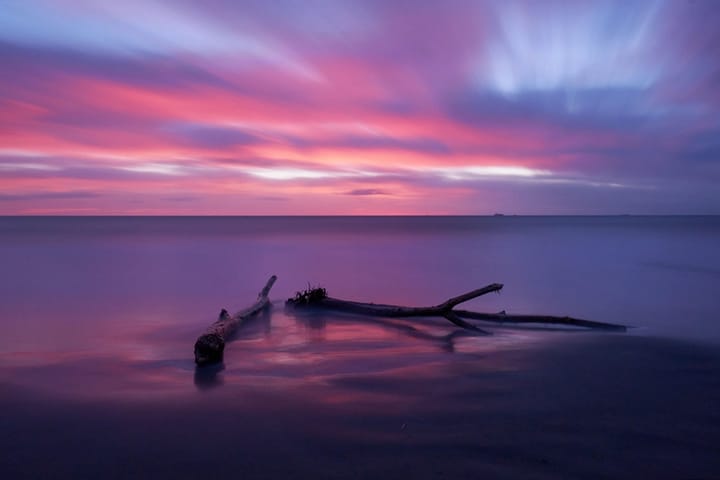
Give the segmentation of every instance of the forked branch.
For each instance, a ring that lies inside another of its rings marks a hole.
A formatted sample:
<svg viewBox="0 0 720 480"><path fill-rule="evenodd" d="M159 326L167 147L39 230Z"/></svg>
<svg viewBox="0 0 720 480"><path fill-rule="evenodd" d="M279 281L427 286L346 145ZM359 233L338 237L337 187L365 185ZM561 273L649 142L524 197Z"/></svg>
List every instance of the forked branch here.
<svg viewBox="0 0 720 480"><path fill-rule="evenodd" d="M503 288L503 284L493 283L482 288L471 291L452 298L440 304L429 307L414 307L357 302L338 299L327 296L325 288L309 288L302 292L298 292L295 297L287 300L286 306L294 308L313 307L371 316L397 318L420 317L442 317L464 329L485 335L491 334L463 319L473 319L502 324L514 323L519 324L548 324L616 331L626 331L627 327L623 325L572 318L542 315L509 315L504 312L495 314L453 309L458 305L467 301L492 292L498 292Z"/></svg>
<svg viewBox="0 0 720 480"><path fill-rule="evenodd" d="M470 300L492 292L498 292L503 288L502 284L495 283L454 297L434 306L416 307L357 302L328 297L326 289L309 287L286 301L286 307L299 308L311 307L377 317L399 318L422 317L442 317L465 330L482 335L491 335L487 331L464 320L471 319L502 324L548 324L616 331L626 331L627 327L623 325L585 320L576 318L541 315L509 315L504 312L496 313L487 313L464 310L455 310L456 306ZM273 274L261 291L256 302L249 307L231 316L224 308L217 321L210 325L196 341L194 350L196 364L201 365L218 362L222 360L226 340L240 324L269 306L268 294L277 279Z"/></svg>
<svg viewBox="0 0 720 480"><path fill-rule="evenodd" d="M495 283L482 288L468 292L450 299L438 305L426 307L414 307L357 302L349 301L328 297L324 288L310 288L303 292L298 292L295 297L287 300L286 305L291 307L300 308L308 306L318 307L358 314L383 317L399 318L418 317L431 317L435 316L442 317L462 328L484 335L490 335L490 333L465 321L457 315L453 308L459 304L489 293L500 291L504 285Z"/></svg>

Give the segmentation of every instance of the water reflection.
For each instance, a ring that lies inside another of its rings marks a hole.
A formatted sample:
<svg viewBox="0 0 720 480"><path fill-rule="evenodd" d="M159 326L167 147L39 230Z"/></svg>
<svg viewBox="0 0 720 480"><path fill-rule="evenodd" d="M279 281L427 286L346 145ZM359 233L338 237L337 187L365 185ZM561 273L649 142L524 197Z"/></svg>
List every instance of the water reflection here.
<svg viewBox="0 0 720 480"><path fill-rule="evenodd" d="M310 336L314 340L324 339L322 332L326 329L329 319L342 322L355 322L359 324L378 326L386 330L397 332L418 340L431 342L439 346L441 351L451 353L455 351L455 340L464 337L473 337L477 335L470 331L451 328L452 332L445 334L434 334L410 324L411 320L404 320L379 317L362 316L350 314L327 312L308 308L300 310L292 308L285 308L285 314L294 318L299 325L307 328ZM416 318L415 321L423 322L423 318Z"/></svg>
<svg viewBox="0 0 720 480"><path fill-rule="evenodd" d="M655 343L646 338L657 333L707 339L720 339L716 285L706 280L720 268L720 223L703 219L321 219L31 219L0 219L0 262L6 274L0 276L0 426L0 465L15 468L3 478L48 477L41 467L57 469L57 478L132 476L129 465L153 473L161 462L177 467L175 478L207 476L208 464L227 478L261 472L268 477L402 477L425 478L483 476L491 478L565 477L658 478L679 472L699 478L714 478L720 470L717 407L720 400L718 351L703 354L697 345ZM308 281L328 287L332 296L385 303L427 304L494 281L506 283L504 294L480 299L468 309L564 315L645 326L644 336L494 328L492 337L471 337L441 319L396 320L323 314L297 316L278 308L244 325L226 347L224 364L198 371L193 362L193 343L221 307L239 308L251 302L270 273L280 274L271 298L283 299ZM90 473L76 469L80 459L94 468Z"/></svg>
<svg viewBox="0 0 720 480"><path fill-rule="evenodd" d="M272 325L271 321L273 313L274 305L271 304L270 307L263 310L256 315L243 321L227 340L229 342L235 341L239 338L248 339L266 338L272 335Z"/></svg>
<svg viewBox="0 0 720 480"><path fill-rule="evenodd" d="M381 401L388 395L416 395L415 390L404 390L408 385L404 377L409 374L426 379L442 376L465 362L477 362L475 369L491 372L522 370L540 346L559 340L558 332L496 329L492 337L479 337L434 318L405 320L345 315L329 312L287 311L276 307L243 323L226 344L224 363L198 368L193 364L192 345L201 328L152 323L142 324L113 333L113 338L81 353L50 351L27 354L9 353L0 355L0 377L5 381L41 391L46 395L75 396L79 398L150 399L229 389L292 389L311 386L326 390L319 401L332 403ZM398 385L398 389L362 389L348 386L369 385L380 380Z"/></svg>
<svg viewBox="0 0 720 480"><path fill-rule="evenodd" d="M714 478L720 469L716 405L720 398L718 353L699 351L695 346L664 344L630 336L570 336L577 341L535 348L531 340L505 336L459 339L452 356L438 350L437 345L395 332L388 338L386 328L326 319L327 341L305 347L269 348L262 338L236 340L231 356L213 374L206 390L202 372L195 371L196 384L190 382L192 359L157 361L58 359L56 365L15 366L12 378L3 377L0 458L7 478L55 478L102 477L102 472L118 472L118 478L138 472L171 478L203 478L209 464L220 477L317 478L431 478L448 477L529 478L540 475L549 478L665 478L663 471L690 471L694 478ZM278 366L279 355L290 358L319 355L322 361ZM363 338L353 351L350 340L331 340L351 332ZM37 386L53 384L57 390L37 394ZM370 350L364 340L386 338ZM176 346L188 350L187 340ZM212 387L220 378L224 388Z"/></svg>
<svg viewBox="0 0 720 480"><path fill-rule="evenodd" d="M223 376L219 374L225 370L224 362L212 365L196 366L194 373L194 384L198 390L207 390L222 386L224 382Z"/></svg>

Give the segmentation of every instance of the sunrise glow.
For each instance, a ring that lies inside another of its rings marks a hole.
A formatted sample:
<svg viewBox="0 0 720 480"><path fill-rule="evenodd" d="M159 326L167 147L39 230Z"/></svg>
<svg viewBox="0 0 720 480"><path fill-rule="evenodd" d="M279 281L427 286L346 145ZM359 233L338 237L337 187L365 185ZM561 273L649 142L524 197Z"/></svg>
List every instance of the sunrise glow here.
<svg viewBox="0 0 720 480"><path fill-rule="evenodd" d="M0 214L294 214L489 214L720 213L720 104L717 8L713 2L638 1L634 2L388 2L384 1L270 2L131 0L121 2L73 0L7 1L0 13Z"/></svg>

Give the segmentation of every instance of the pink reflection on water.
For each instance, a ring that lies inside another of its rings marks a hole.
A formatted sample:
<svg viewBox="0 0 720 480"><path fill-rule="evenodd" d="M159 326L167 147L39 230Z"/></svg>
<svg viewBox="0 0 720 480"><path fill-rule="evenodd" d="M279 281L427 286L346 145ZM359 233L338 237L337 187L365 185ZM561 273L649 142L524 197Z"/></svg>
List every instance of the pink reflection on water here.
<svg viewBox="0 0 720 480"><path fill-rule="evenodd" d="M526 367L525 354L536 346L553 340L543 332L499 332L491 337L466 337L442 320L429 320L416 325L410 322L331 315L312 315L294 316L277 308L271 314L254 319L241 327L226 349L224 364L206 369L196 369L192 359L192 344L199 329L194 326L173 325L160 320L142 321L118 329L119 319L106 325L116 325L94 338L96 343L83 350L5 352L0 355L0 373L4 382L39 391L45 395L80 400L103 399L117 401L162 401L166 399L190 399L199 392L269 392L308 395L321 404L371 409L398 396L417 396L423 392L403 389L403 382L392 388L394 382L408 378L435 380L452 373L453 369L470 361L476 371L510 371Z"/></svg>

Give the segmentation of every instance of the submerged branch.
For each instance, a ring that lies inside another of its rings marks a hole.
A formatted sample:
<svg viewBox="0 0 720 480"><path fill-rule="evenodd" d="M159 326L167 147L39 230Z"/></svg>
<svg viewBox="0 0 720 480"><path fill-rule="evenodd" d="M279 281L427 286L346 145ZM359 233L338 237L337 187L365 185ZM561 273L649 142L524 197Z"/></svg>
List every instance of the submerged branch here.
<svg viewBox="0 0 720 480"><path fill-rule="evenodd" d="M488 313L460 310L454 311L460 317L498 323L531 324L550 324L572 326L593 329L613 331L626 331L628 327L624 325L580 319L564 316L533 315L497 313Z"/></svg>

